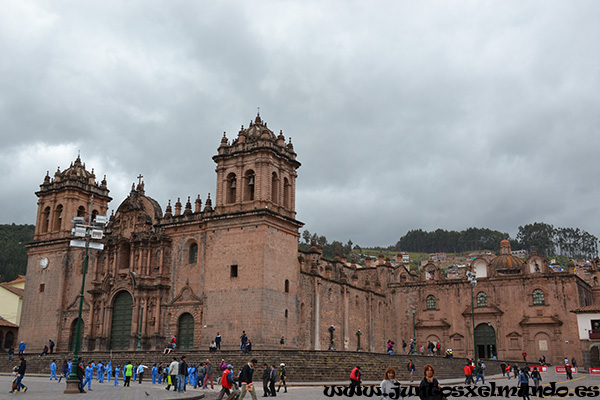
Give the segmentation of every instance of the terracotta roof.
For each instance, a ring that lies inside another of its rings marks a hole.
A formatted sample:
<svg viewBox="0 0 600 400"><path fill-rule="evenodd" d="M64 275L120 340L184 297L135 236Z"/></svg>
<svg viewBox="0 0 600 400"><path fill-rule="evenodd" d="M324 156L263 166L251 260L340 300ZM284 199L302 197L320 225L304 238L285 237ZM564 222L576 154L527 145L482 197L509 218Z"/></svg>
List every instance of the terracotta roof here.
<svg viewBox="0 0 600 400"><path fill-rule="evenodd" d="M12 284L24 282L26 281L26 276L24 275L18 275L15 279L9 282L5 282L8 284Z"/></svg>
<svg viewBox="0 0 600 400"><path fill-rule="evenodd" d="M5 283L1 283L0 286L1 286L5 289L22 298L24 293L24 289L19 288L8 285L10 284Z"/></svg>
<svg viewBox="0 0 600 400"><path fill-rule="evenodd" d="M600 313L600 305L588 305L590 306L579 307L570 311L577 314L582 313Z"/></svg>
<svg viewBox="0 0 600 400"><path fill-rule="evenodd" d="M0 327L5 327L18 328L19 326L5 319L1 316L0 317Z"/></svg>

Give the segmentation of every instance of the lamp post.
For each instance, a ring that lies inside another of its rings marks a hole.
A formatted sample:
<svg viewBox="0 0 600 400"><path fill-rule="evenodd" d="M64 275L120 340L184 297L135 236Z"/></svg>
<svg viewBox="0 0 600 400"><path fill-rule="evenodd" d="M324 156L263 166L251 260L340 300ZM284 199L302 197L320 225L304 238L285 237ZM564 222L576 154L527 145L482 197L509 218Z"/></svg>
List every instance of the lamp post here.
<svg viewBox="0 0 600 400"><path fill-rule="evenodd" d="M142 329L143 317L144 303L142 299L141 304L139 324L139 332L138 339L137 350L141 350L142 344Z"/></svg>
<svg viewBox="0 0 600 400"><path fill-rule="evenodd" d="M474 350L474 359L477 360L478 358L477 352L477 348L475 334L475 329L474 306L474 297L473 290L477 283L476 275L474 272L468 271L467 270L466 275L471 287L472 319L473 340Z"/></svg>
<svg viewBox="0 0 600 400"><path fill-rule="evenodd" d="M99 240L103 238L103 228L108 222L108 217L97 215L92 223L93 195L91 196L88 223L86 226L84 217L74 217L72 221L74 227L71 232L76 239L70 240L70 247L81 248L85 248L83 265L81 290L79 300L79 306L76 333L74 353L72 364L71 373L66 382L65 394L76 393L80 393L78 388L79 380L77 373L79 358L78 354L81 346L80 338L81 332L82 311L85 286L85 279L88 267L89 253L89 249L103 250L104 247L102 243L94 242L90 240Z"/></svg>
<svg viewBox="0 0 600 400"><path fill-rule="evenodd" d="M416 309L414 305L412 306L411 307L412 316L413 328L413 349L415 355L417 353L416 348L416 330L415 317Z"/></svg>

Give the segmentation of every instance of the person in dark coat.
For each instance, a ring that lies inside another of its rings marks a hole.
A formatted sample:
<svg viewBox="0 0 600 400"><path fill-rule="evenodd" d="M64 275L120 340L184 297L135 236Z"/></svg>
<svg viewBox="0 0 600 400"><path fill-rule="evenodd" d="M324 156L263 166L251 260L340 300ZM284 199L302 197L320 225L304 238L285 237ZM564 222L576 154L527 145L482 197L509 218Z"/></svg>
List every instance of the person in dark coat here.
<svg viewBox="0 0 600 400"><path fill-rule="evenodd" d="M253 381L252 383L254 368L258 362L256 359L252 359L250 362L243 367L239 377L239 381L241 386L241 392L238 400L243 400L247 392L249 392L253 400L257 400L256 397L256 390L253 386Z"/></svg>
<svg viewBox="0 0 600 400"><path fill-rule="evenodd" d="M263 397L268 397L270 394L269 386L270 376L270 370L269 365L265 363L263 366L262 380L263 382L263 390L264 392Z"/></svg>
<svg viewBox="0 0 600 400"><path fill-rule="evenodd" d="M434 376L435 372L433 366L429 364L424 366L424 377L420 384L419 389L419 398L422 400L441 400L442 398L441 387L438 381Z"/></svg>

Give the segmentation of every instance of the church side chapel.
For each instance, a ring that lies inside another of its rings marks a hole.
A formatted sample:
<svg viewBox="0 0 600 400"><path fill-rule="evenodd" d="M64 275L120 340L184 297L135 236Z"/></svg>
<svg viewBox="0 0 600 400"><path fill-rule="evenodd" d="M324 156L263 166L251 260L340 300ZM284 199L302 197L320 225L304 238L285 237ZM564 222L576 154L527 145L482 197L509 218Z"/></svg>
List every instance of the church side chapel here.
<svg viewBox="0 0 600 400"><path fill-rule="evenodd" d="M219 331L223 338L223 349L239 349L239 336L244 329L257 349L278 349L281 336L286 337L286 349L386 352L385 343L391 339L398 344L415 336L419 346L438 341L443 349L452 348L455 356L509 359L519 359L524 349L533 360L542 356L556 364L567 354L582 361L598 344L580 336L577 311L600 304L597 268L584 281L572 269L556 272L535 252L524 260L511 254L509 241L502 241L499 256L473 259L468 269L447 273L432 261L418 271L380 256L361 267L339 255L332 260L323 259L321 249L313 243L308 251L298 251L299 230L303 225L296 217L296 183L299 164L291 140L270 130L259 114L245 127L231 140L224 133L213 159L216 165L216 187L213 195L178 198L164 208L148 194L141 174L128 195L111 214L101 239L103 250L90 250L84 291L81 340L85 351L130 350L162 350L171 337L176 335L179 349L205 349ZM111 201L106 176L98 183L93 169L89 172L79 155L67 169L46 175L37 193L38 207L34 239L29 248L27 275L19 338L33 348L42 347L51 336L61 352L74 347L83 269L84 249L71 247L73 218L106 215Z"/></svg>

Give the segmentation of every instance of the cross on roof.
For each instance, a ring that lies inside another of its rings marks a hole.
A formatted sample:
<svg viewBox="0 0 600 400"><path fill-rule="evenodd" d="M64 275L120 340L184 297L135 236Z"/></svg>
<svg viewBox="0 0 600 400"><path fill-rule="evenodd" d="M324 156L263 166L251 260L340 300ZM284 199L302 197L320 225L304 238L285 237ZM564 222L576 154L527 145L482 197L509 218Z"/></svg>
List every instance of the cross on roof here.
<svg viewBox="0 0 600 400"><path fill-rule="evenodd" d="M143 177L143 175L139 174L137 178L139 179L139 184L140 186L142 182L141 180Z"/></svg>

